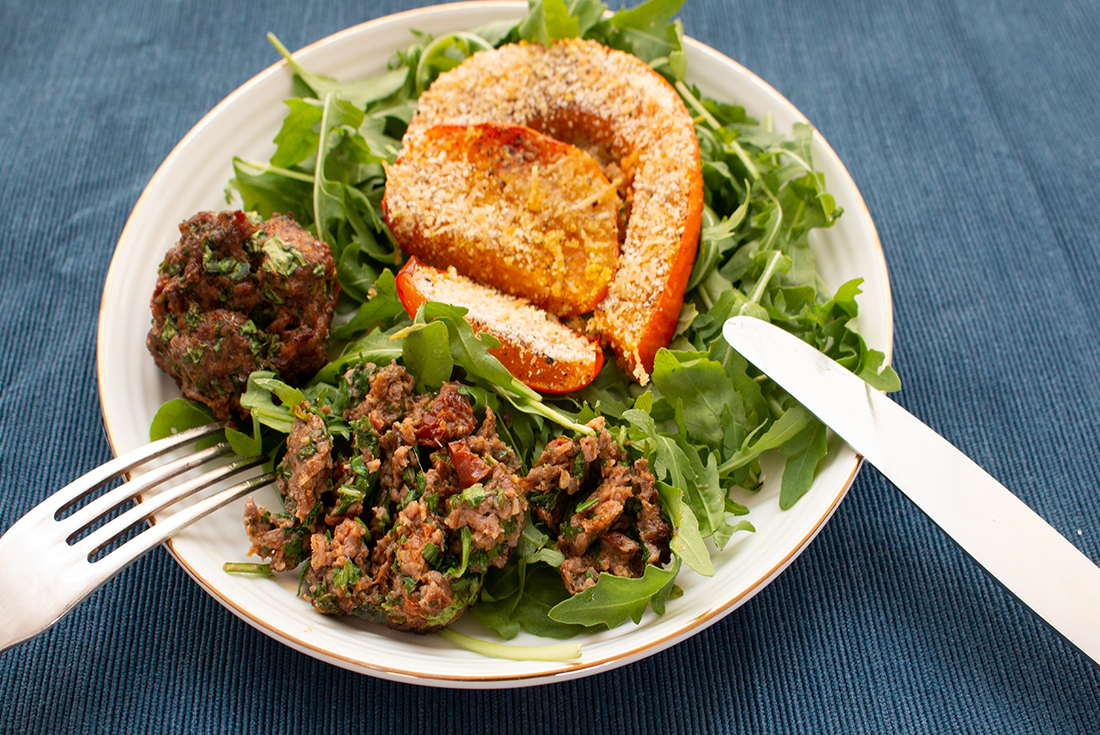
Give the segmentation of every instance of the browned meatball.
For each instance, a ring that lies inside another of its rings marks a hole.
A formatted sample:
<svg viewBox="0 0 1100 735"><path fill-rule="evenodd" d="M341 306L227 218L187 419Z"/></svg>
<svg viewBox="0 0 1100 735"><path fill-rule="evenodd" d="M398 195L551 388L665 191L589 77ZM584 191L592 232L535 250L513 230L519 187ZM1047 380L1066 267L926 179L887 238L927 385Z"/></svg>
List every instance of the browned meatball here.
<svg viewBox="0 0 1100 735"><path fill-rule="evenodd" d="M326 362L326 340L339 291L335 265L328 246L310 235L288 216L276 215L265 222L253 213L231 212L201 212L180 225L181 240L165 256L151 303L153 322L146 343L158 366L174 377L184 396L208 404L219 420L230 421L240 417L240 399L251 371L270 368L292 385L305 381Z"/></svg>

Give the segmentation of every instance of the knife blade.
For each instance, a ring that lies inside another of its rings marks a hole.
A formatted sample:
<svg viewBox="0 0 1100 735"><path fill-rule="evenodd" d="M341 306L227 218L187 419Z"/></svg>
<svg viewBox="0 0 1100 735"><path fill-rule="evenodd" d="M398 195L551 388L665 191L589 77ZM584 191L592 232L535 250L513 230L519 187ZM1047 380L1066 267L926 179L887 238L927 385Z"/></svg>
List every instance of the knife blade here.
<svg viewBox="0 0 1100 735"><path fill-rule="evenodd" d="M899 405L800 339L762 320L742 316L729 319L722 330L726 341L739 353L787 391L877 469L1002 586L1096 664L1100 665L1100 568L1017 497L952 444Z"/></svg>

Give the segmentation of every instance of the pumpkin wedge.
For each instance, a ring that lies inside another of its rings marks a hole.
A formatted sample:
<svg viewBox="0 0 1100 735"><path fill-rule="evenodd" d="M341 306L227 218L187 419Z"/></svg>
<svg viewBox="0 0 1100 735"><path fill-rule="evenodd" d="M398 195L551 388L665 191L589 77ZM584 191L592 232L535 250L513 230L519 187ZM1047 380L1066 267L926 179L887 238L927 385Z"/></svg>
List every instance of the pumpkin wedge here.
<svg viewBox="0 0 1100 735"><path fill-rule="evenodd" d="M603 353L598 343L563 325L557 317L524 300L477 283L457 273L454 268L443 270L428 266L411 256L396 278L397 293L409 315L414 317L421 306L430 300L467 308L466 318L475 332L487 332L500 340L500 346L489 350L517 379L534 389L548 393L566 393L585 387L596 377L604 363Z"/></svg>
<svg viewBox="0 0 1100 735"><path fill-rule="evenodd" d="M387 168L387 183L382 205L382 215L404 251L435 267L453 267L461 274L515 296L519 296L561 317L591 312L604 297L619 260L618 223L619 195L593 159L581 150L518 124L487 122L472 125L438 125L427 130L403 150L395 164Z"/></svg>
<svg viewBox="0 0 1100 735"><path fill-rule="evenodd" d="M590 325L617 354L620 362L639 382L646 383L656 350L667 344L673 333L696 252L701 222L703 195L700 154L692 118L673 86L638 58L588 40L568 39L547 46L523 43L477 53L439 77L421 97L403 141L406 147L419 147L437 124L470 125L494 120L524 125L589 152L620 191L622 202L619 265Z"/></svg>

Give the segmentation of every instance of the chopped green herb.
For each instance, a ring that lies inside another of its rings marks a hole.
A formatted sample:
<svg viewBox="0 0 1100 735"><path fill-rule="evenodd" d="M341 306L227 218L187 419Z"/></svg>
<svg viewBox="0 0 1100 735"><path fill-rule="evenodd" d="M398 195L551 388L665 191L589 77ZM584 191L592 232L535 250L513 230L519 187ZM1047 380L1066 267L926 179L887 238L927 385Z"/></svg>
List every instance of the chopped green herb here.
<svg viewBox="0 0 1100 735"><path fill-rule="evenodd" d="M434 568L440 558L441 554L440 548L430 542L424 546L422 551L424 559L428 564Z"/></svg>
<svg viewBox="0 0 1100 735"><path fill-rule="evenodd" d="M286 243L276 235L266 235L261 248L265 256L261 265L261 269L286 277L290 277L298 267L306 264L305 258L298 249ZM260 231L253 237L260 236Z"/></svg>
<svg viewBox="0 0 1100 735"><path fill-rule="evenodd" d="M342 566L333 571L332 582L335 587L345 589L355 584L362 576L362 572L356 564L351 559L347 559Z"/></svg>
<svg viewBox="0 0 1100 735"><path fill-rule="evenodd" d="M598 503L599 499L595 494L578 505L575 510L576 513L583 513Z"/></svg>

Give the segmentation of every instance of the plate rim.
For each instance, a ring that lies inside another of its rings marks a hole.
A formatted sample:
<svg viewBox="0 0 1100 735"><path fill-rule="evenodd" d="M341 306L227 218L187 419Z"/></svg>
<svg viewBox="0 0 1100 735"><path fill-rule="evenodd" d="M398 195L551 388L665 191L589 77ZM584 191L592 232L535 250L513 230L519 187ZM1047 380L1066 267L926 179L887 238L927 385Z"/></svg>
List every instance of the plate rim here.
<svg viewBox="0 0 1100 735"><path fill-rule="evenodd" d="M672 631L624 651L585 661L558 662L555 669L530 672L457 676L377 664L320 647L298 635L267 620L252 616L235 601L219 593L177 550L171 538L164 544L173 558L204 591L246 623L296 650L346 669L396 681L433 686L472 687L483 686L527 686L594 674L621 666L659 652L711 626L764 589L801 554L832 517L849 490L864 459L856 453L846 477L832 501L808 531L787 553L741 592L697 616L685 620ZM152 175L134 205L117 240L105 280L98 315L96 373L105 432L113 453L119 455L119 447L103 388L108 362L101 344L108 317L107 308L114 276L121 267L120 250L140 212L149 205L150 193L187 146L214 118L248 91L287 66L286 59L280 59L244 82L213 107L177 142ZM813 135L839 165L839 172L855 201L858 217L865 222L882 285L884 334L883 350L888 364L892 362L894 327L893 300L885 256L875 224L863 197L846 166L816 126ZM522 14L528 5L521 0L470 0L462 2L429 5L375 18L348 27L319 39L291 54L295 58L376 26L462 8L493 10ZM685 35L684 42L694 53L708 55L723 64L736 69L769 96L782 101L797 120L812 125L805 115L777 90L745 66L716 49Z"/></svg>

